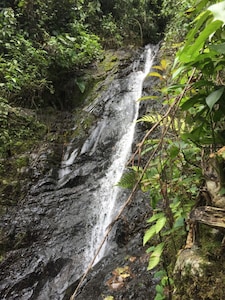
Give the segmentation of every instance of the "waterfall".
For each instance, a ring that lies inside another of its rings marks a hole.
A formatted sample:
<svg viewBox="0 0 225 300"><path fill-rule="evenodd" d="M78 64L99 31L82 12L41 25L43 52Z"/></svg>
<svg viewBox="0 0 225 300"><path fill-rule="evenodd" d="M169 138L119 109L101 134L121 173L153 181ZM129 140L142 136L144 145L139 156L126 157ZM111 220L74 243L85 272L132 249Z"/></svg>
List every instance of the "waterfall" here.
<svg viewBox="0 0 225 300"><path fill-rule="evenodd" d="M126 163L130 155L135 129L135 125L138 115L139 103L137 100L142 96L142 88L143 82L151 67L154 57L154 56L151 46L146 46L144 53L141 56L139 60L134 62L132 73L128 75L126 92L120 95L120 99L116 103L113 108L116 113L116 119L119 126L119 139L113 147L113 153L110 166L107 170L104 177L100 180L99 184L100 188L95 191L92 196L92 200L90 221L92 226L91 235L87 237L87 247L85 256L87 265L93 258L105 235L107 228L119 210L119 205L118 200L121 190L116 184L118 183L124 171ZM105 242L95 261L96 264L109 251L110 247ZM143 61L143 65L139 64Z"/></svg>
<svg viewBox="0 0 225 300"><path fill-rule="evenodd" d="M46 299L63 300L66 293L70 293L77 281L87 269L104 237L108 226L113 220L123 202L122 191L117 185L122 175L131 150L139 106L138 100L142 94L142 87L144 80L150 69L154 56L155 47L147 46L139 57L131 65L127 65L128 59L120 60L119 72L111 74L101 81L99 89L94 89L95 100L86 99L87 106L82 108L87 116L89 114L96 120L86 135L80 139L74 136L61 154L64 156L58 169L58 160L55 165L50 162L42 176L30 184L29 192L16 208L5 214L1 221L3 228L14 242L18 239L19 243L18 249L10 252L1 265L0 298L4 300L18 299L27 300L35 299L40 300ZM113 245L109 241L103 247L97 258L95 263L105 256ZM44 166L46 155L44 146L38 157L41 171ZM39 170L36 166L36 157L33 162L35 173L39 177Z"/></svg>

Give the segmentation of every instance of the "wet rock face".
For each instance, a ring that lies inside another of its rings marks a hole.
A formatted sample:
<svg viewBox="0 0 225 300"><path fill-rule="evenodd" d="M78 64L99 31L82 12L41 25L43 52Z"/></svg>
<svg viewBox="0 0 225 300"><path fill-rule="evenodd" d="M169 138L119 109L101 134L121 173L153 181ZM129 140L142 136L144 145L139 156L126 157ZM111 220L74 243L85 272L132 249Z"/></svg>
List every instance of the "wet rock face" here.
<svg viewBox="0 0 225 300"><path fill-rule="evenodd" d="M114 234L111 238L118 243L119 248L115 249L106 257L91 269L77 293L75 299L80 300L92 300L94 299L101 300L108 296L112 296L114 300L145 299L154 299L155 293L155 287L156 283L151 272L147 271L148 261L149 257L146 253L143 247L143 236L145 228L145 224L144 219L151 214L151 209L149 204L148 197L140 192L138 192L130 205L125 210L120 220L117 222ZM63 300L69 300L76 287L79 282L79 279L75 284L69 287ZM127 193L124 197L129 195Z"/></svg>
<svg viewBox="0 0 225 300"><path fill-rule="evenodd" d="M47 146L43 144L41 149L30 158L31 166L29 173L32 179L28 186L24 199L17 206L11 207L0 219L1 231L0 245L7 253L0 267L0 299L5 300L42 300L50 299L59 300L68 298L87 265L86 248L95 220L88 217L92 214L93 196L100 185L99 181L105 174L107 169L111 163L115 145L119 139L119 135L124 133L126 127L122 116L119 124L116 115L120 113L120 103L122 96L125 92L132 92L132 86L128 86L126 79L122 78L122 73L127 75L133 70L130 65L115 75L114 85L110 84L113 80L105 79L108 85L108 92L102 91L92 104L84 108L84 111L95 115L95 124L87 134L87 138L83 140L74 138L71 143L71 149L64 165L60 163L65 152L65 146L61 143ZM146 258L142 243L144 219L150 212L147 200L140 194L124 213L123 217L118 223L110 238L112 250L111 254L97 265L87 281L91 285L90 290L83 285L79 300L93 299L93 290L95 290L96 299L102 299L102 294L115 295L115 299L151 299L150 294L153 283L150 274L146 272ZM113 269L129 266L130 277L128 276L121 289L115 290L108 282L113 275ZM124 110L128 113L123 118L133 118L134 111L129 106ZM125 200L127 194L123 194L121 201ZM127 65L124 60L121 66ZM140 64L135 68L141 68ZM129 260L129 256L134 258Z"/></svg>

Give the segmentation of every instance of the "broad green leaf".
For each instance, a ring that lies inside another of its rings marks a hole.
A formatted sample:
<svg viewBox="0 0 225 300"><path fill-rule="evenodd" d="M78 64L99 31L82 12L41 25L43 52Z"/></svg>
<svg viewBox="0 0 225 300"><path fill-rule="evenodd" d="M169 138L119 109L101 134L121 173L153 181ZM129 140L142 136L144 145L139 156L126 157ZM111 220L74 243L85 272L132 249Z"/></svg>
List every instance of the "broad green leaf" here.
<svg viewBox="0 0 225 300"><path fill-rule="evenodd" d="M152 278L161 279L164 275L165 277L166 273L164 269L163 269L161 270L160 270L155 273L154 272L154 277Z"/></svg>
<svg viewBox="0 0 225 300"><path fill-rule="evenodd" d="M225 195L225 188L224 187L219 190L219 193L221 196Z"/></svg>
<svg viewBox="0 0 225 300"><path fill-rule="evenodd" d="M161 243L157 245L151 255L150 260L149 258L148 270L150 270L157 266L160 261L160 258L163 251L164 245L164 243Z"/></svg>
<svg viewBox="0 0 225 300"><path fill-rule="evenodd" d="M145 122L154 123L159 122L162 118L163 117L159 114L155 114L153 115L146 115L136 121L139 122Z"/></svg>
<svg viewBox="0 0 225 300"><path fill-rule="evenodd" d="M221 97L224 91L224 87L223 87L219 89L215 91L214 91L207 97L206 98L206 103L208 106L210 110L211 111L213 107Z"/></svg>
<svg viewBox="0 0 225 300"><path fill-rule="evenodd" d="M172 75L172 79L174 79L178 76L185 70L185 72L187 67L186 66L182 66L180 67L179 68L174 70Z"/></svg>
<svg viewBox="0 0 225 300"><path fill-rule="evenodd" d="M153 222L164 217L165 216L164 213L160 212L162 213L157 213L155 214L149 219L146 221L149 223Z"/></svg>
<svg viewBox="0 0 225 300"><path fill-rule="evenodd" d="M222 22L218 20L216 20L205 27L204 29L199 35L195 41L194 44L185 46L185 47L179 56L180 61L183 62L187 63L192 61L196 58L195 57L199 55L200 51L207 40L211 35L215 33L215 31L219 29L222 25Z"/></svg>
<svg viewBox="0 0 225 300"><path fill-rule="evenodd" d="M150 253L154 251L155 247L156 246L153 246L149 247L146 251L146 253Z"/></svg>
<svg viewBox="0 0 225 300"><path fill-rule="evenodd" d="M156 232L155 225L152 225L154 226L150 226L152 227L146 231L144 235L143 241L143 245L145 245L155 234L156 236Z"/></svg>
<svg viewBox="0 0 225 300"><path fill-rule="evenodd" d="M152 254L154 256L161 256L161 254L162 254L165 243L163 242L159 244L155 247L155 248Z"/></svg>
<svg viewBox="0 0 225 300"><path fill-rule="evenodd" d="M197 95L193 96L194 97L188 99L181 104L181 109L183 110L187 110L193 107L195 107L193 106L197 104L201 104L205 101L204 100L200 95Z"/></svg>
<svg viewBox="0 0 225 300"><path fill-rule="evenodd" d="M133 170L129 170L129 171L123 174L121 178L117 184L119 186L124 188L128 188L132 189L135 184L137 181L137 173Z"/></svg>
<svg viewBox="0 0 225 300"><path fill-rule="evenodd" d="M210 45L209 44L209 49L214 51L220 54L225 54L225 43L220 43L222 44L212 45L214 44Z"/></svg>
<svg viewBox="0 0 225 300"><path fill-rule="evenodd" d="M151 256L149 260L149 262L147 270L151 270L157 266L160 261L160 257L156 256Z"/></svg>
<svg viewBox="0 0 225 300"><path fill-rule="evenodd" d="M177 228L184 227L184 218L182 217L178 217L180 218L177 218L173 226L175 230L176 227Z"/></svg>
<svg viewBox="0 0 225 300"><path fill-rule="evenodd" d="M159 294L158 293L154 299L155 300L165 300L166 299L164 295Z"/></svg>
<svg viewBox="0 0 225 300"><path fill-rule="evenodd" d="M193 25L193 29L189 31L189 33L187 35L187 40L185 44L185 46L189 45L193 40L194 39L196 34L198 33L200 28L202 25L207 19L210 14L210 12L208 11L203 11L202 13L197 16L193 23L194 23Z"/></svg>
<svg viewBox="0 0 225 300"><path fill-rule="evenodd" d="M162 286L159 284L157 284L156 289L157 293L163 294L164 290L163 286Z"/></svg>
<svg viewBox="0 0 225 300"><path fill-rule="evenodd" d="M156 233L159 233L162 229L166 223L167 220L165 216L161 218L157 220L157 221L155 225L155 229Z"/></svg>

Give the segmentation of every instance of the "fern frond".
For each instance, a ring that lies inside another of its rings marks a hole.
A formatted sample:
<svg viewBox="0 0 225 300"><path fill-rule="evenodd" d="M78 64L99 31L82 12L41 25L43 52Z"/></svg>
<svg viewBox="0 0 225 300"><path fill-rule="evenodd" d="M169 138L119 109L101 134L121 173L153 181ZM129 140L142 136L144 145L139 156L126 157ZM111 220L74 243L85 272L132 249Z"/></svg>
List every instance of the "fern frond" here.
<svg viewBox="0 0 225 300"><path fill-rule="evenodd" d="M123 188L125 188L132 189L136 183L137 179L137 173L133 170L129 170L128 172L124 173L120 180L117 184L117 186L119 186Z"/></svg>
<svg viewBox="0 0 225 300"><path fill-rule="evenodd" d="M146 76L148 77L152 76L153 77L157 77L161 79L162 81L163 77L160 73L156 72L151 72Z"/></svg>
<svg viewBox="0 0 225 300"><path fill-rule="evenodd" d="M153 115L146 115L136 121L139 122L144 122L155 123L161 120L162 118L163 117L159 114L155 114Z"/></svg>

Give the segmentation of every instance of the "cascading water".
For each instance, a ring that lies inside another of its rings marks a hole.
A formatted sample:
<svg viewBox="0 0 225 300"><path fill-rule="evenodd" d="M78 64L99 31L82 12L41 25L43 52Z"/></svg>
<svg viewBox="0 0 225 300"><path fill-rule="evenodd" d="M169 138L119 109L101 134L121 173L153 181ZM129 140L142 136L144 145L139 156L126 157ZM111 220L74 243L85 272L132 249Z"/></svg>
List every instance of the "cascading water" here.
<svg viewBox="0 0 225 300"><path fill-rule="evenodd" d="M133 72L127 77L127 88L126 92L122 94L113 109L118 123L120 124L118 133L119 139L113 147L113 154L110 162L112 162L105 175L99 182L100 188L93 193L91 208L92 213L90 218L93 223L93 229L91 233L91 237L88 237L86 253L85 257L88 264L94 256L99 247L109 225L112 221L119 209L117 201L120 191L120 187L116 186L122 175L131 150L135 128L135 123L137 119L138 115L139 102L137 100L142 96L142 88L143 82L151 67L154 56L151 47L147 46L139 61L134 63L133 68ZM105 244L102 247L100 252L96 258L95 263L96 263L109 251L110 247ZM141 70L139 70L140 66L140 61L144 62Z"/></svg>
<svg viewBox="0 0 225 300"><path fill-rule="evenodd" d="M137 100L141 97L142 89L142 84L151 66L154 56L154 47L147 46L141 56L130 66L126 66L125 75L117 74L117 78L107 83L107 89L101 91L96 99L85 110L95 115L98 121L87 139L82 144L76 143L75 139L71 141L66 150L59 170L49 170L43 178L30 185L30 189L23 203L1 218L2 230L8 233L11 238L23 239L24 243L17 249L9 253L1 265L0 280L0 298L4 300L44 300L49 299L60 300L64 299L65 293L80 277L86 269L92 259L104 236L106 228L110 224L119 208L121 190L116 185L124 170L131 148L139 106ZM109 244L104 246L96 261L100 260L110 248Z"/></svg>

